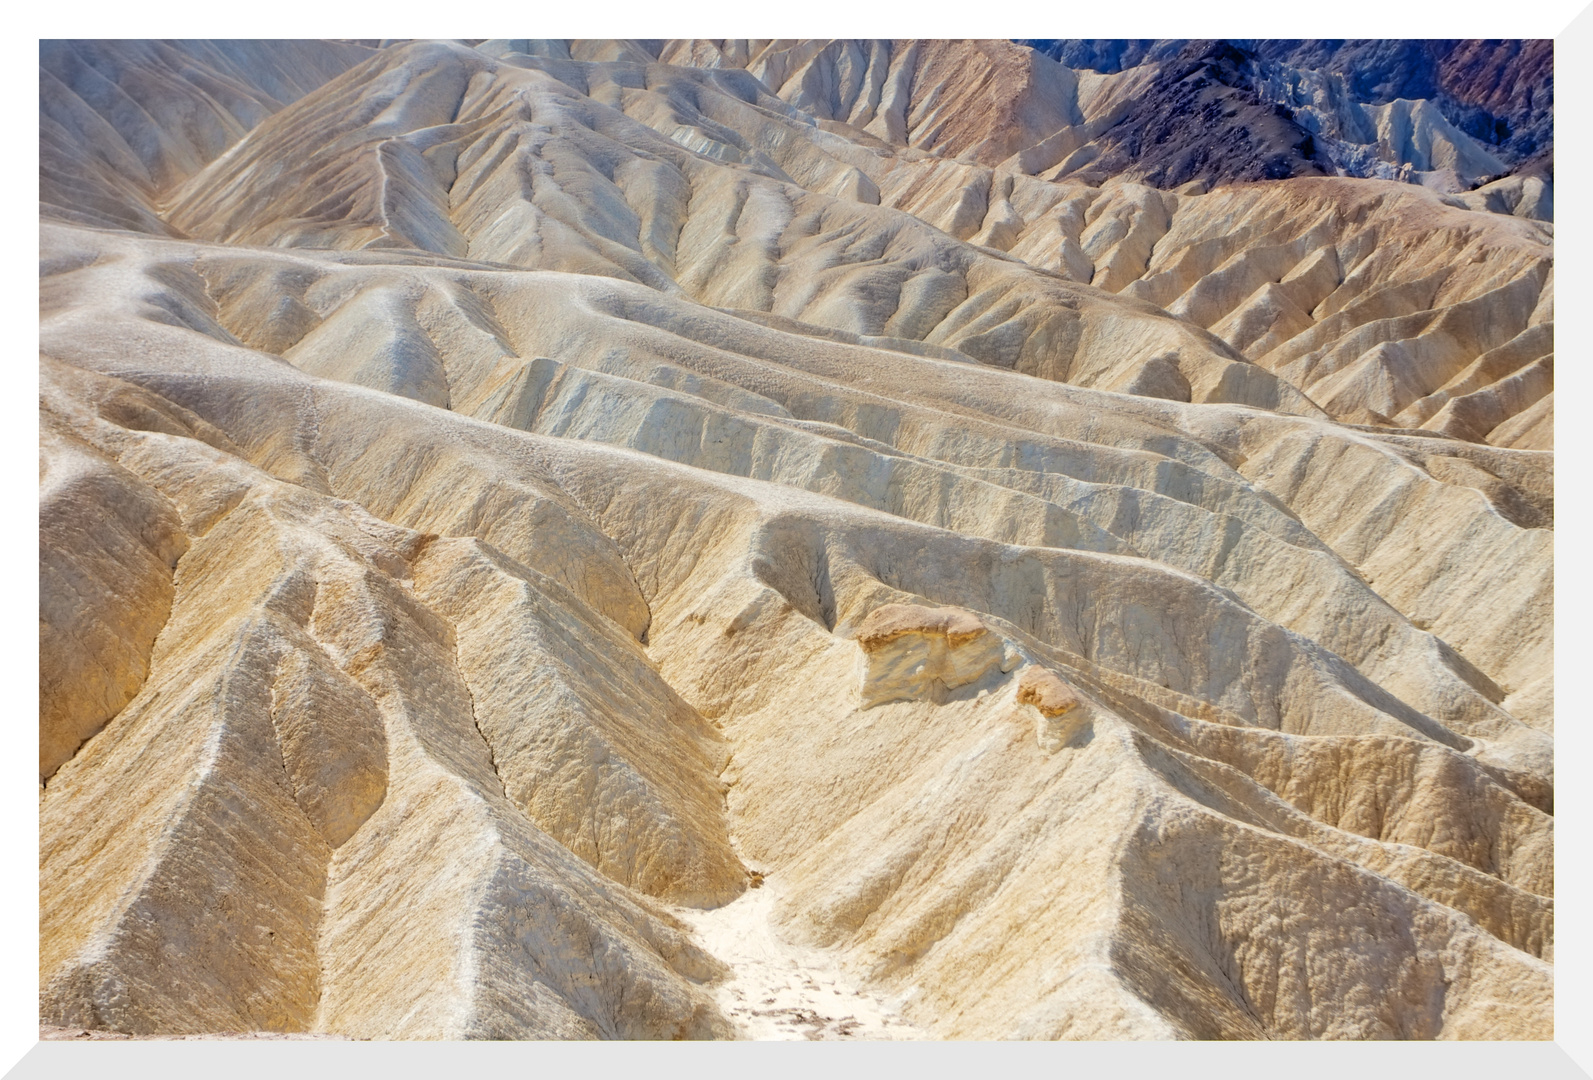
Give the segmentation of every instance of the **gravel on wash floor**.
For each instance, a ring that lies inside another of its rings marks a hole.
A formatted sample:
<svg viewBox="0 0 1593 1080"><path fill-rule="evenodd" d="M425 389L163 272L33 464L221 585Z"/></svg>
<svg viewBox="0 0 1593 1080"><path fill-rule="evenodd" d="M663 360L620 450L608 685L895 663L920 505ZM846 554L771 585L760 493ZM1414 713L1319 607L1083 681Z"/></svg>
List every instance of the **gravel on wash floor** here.
<svg viewBox="0 0 1593 1080"><path fill-rule="evenodd" d="M743 1038L754 1040L915 1040L929 1037L899 1015L893 1002L860 989L827 951L788 944L777 936L769 918L781 895L777 883L769 881L715 910L676 908L675 913L692 927L699 944L734 971L716 990L721 1011L737 1025Z"/></svg>

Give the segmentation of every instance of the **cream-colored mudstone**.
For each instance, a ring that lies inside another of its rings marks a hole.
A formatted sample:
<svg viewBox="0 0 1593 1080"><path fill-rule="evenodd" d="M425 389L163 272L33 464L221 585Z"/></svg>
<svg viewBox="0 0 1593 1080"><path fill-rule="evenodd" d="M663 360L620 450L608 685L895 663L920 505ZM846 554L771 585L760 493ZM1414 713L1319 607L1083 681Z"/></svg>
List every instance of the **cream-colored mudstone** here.
<svg viewBox="0 0 1593 1080"><path fill-rule="evenodd" d="M1461 197L1396 182L1324 178L1162 191L1128 175L1081 181L1150 76L1076 74L1007 42L509 41L52 46L41 53L40 1006L44 1022L132 1033L323 1032L361 1038L733 1038L747 950L771 938L927 1036L949 1038L1545 1038L1552 1035L1554 936L1552 206L1550 190L1503 180ZM1434 175L1476 167L1471 148L1420 110L1387 108L1376 134ZM728 903L759 911L759 935L718 957L699 934Z"/></svg>
<svg viewBox="0 0 1593 1080"><path fill-rule="evenodd" d="M189 543L171 507L161 495L107 457L46 419L42 428L40 519L40 778L47 779L135 695L148 675L150 652L172 604L172 572Z"/></svg>

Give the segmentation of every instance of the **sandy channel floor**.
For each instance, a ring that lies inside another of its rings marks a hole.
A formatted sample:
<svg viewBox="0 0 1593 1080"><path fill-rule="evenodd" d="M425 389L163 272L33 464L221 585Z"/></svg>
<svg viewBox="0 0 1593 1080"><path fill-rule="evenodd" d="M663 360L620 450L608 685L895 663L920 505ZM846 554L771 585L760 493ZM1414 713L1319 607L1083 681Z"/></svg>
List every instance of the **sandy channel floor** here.
<svg viewBox="0 0 1593 1080"><path fill-rule="evenodd" d="M902 1018L891 1002L858 988L828 952L783 943L775 934L769 917L781 894L771 880L758 888L751 888L730 904L711 910L676 908L674 912L691 926L700 945L733 970L734 976L718 986L717 1001L725 1015L738 1025L743 1038L754 1040L913 1040L929 1036Z"/></svg>

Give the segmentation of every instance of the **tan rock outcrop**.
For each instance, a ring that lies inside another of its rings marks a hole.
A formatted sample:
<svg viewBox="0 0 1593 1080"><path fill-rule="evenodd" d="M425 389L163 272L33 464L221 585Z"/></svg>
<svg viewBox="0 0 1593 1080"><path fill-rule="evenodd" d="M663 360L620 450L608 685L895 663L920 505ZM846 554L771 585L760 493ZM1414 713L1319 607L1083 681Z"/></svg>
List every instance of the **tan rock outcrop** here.
<svg viewBox="0 0 1593 1080"><path fill-rule="evenodd" d="M1018 680L1016 700L1019 705L1032 705L1045 717L1050 718L1064 715L1078 705L1078 698L1067 685L1053 673L1032 667L1024 669Z"/></svg>
<svg viewBox="0 0 1593 1080"><path fill-rule="evenodd" d="M889 604L873 610L858 628L856 639L865 653L873 654L906 635L943 638L949 651L958 649L984 636L987 628L972 613L952 608L921 608L913 605Z"/></svg>
<svg viewBox="0 0 1593 1080"><path fill-rule="evenodd" d="M1028 666L1019 673L1016 686L1014 718L1033 723L1038 744L1046 753L1053 753L1067 745L1088 723L1087 710L1081 709L1078 695L1057 675L1040 667Z"/></svg>
<svg viewBox="0 0 1593 1080"><path fill-rule="evenodd" d="M172 604L172 571L189 542L169 504L153 489L69 432L42 426L40 520L40 778L47 779L136 694L147 676L150 652Z"/></svg>
<svg viewBox="0 0 1593 1080"><path fill-rule="evenodd" d="M974 682L1003 663L1003 639L989 632L973 613L953 608L931 608L889 603L871 611L858 628L856 639L863 652L863 673L860 695L864 708L889 701L935 698Z"/></svg>

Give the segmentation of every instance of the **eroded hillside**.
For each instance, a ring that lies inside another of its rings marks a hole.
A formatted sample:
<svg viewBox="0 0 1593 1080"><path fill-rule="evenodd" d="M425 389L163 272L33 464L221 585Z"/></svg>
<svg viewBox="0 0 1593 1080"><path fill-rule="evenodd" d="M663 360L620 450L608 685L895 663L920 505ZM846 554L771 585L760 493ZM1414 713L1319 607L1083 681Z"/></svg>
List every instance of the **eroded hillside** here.
<svg viewBox="0 0 1593 1080"><path fill-rule="evenodd" d="M1103 76L1003 42L504 42L48 43L41 52L41 1016L46 1023L135 1033L272 1030L383 1038L728 1038L766 1032L736 995L779 948L883 1018L871 1030L953 1038L1551 1038L1553 925L1552 457L1553 225L1501 196L1338 174L1162 187L1119 152L1117 124L1154 103L1144 65ZM743 903L734 950L706 915ZM857 1024L818 1016L812 1037L856 1035Z"/></svg>

